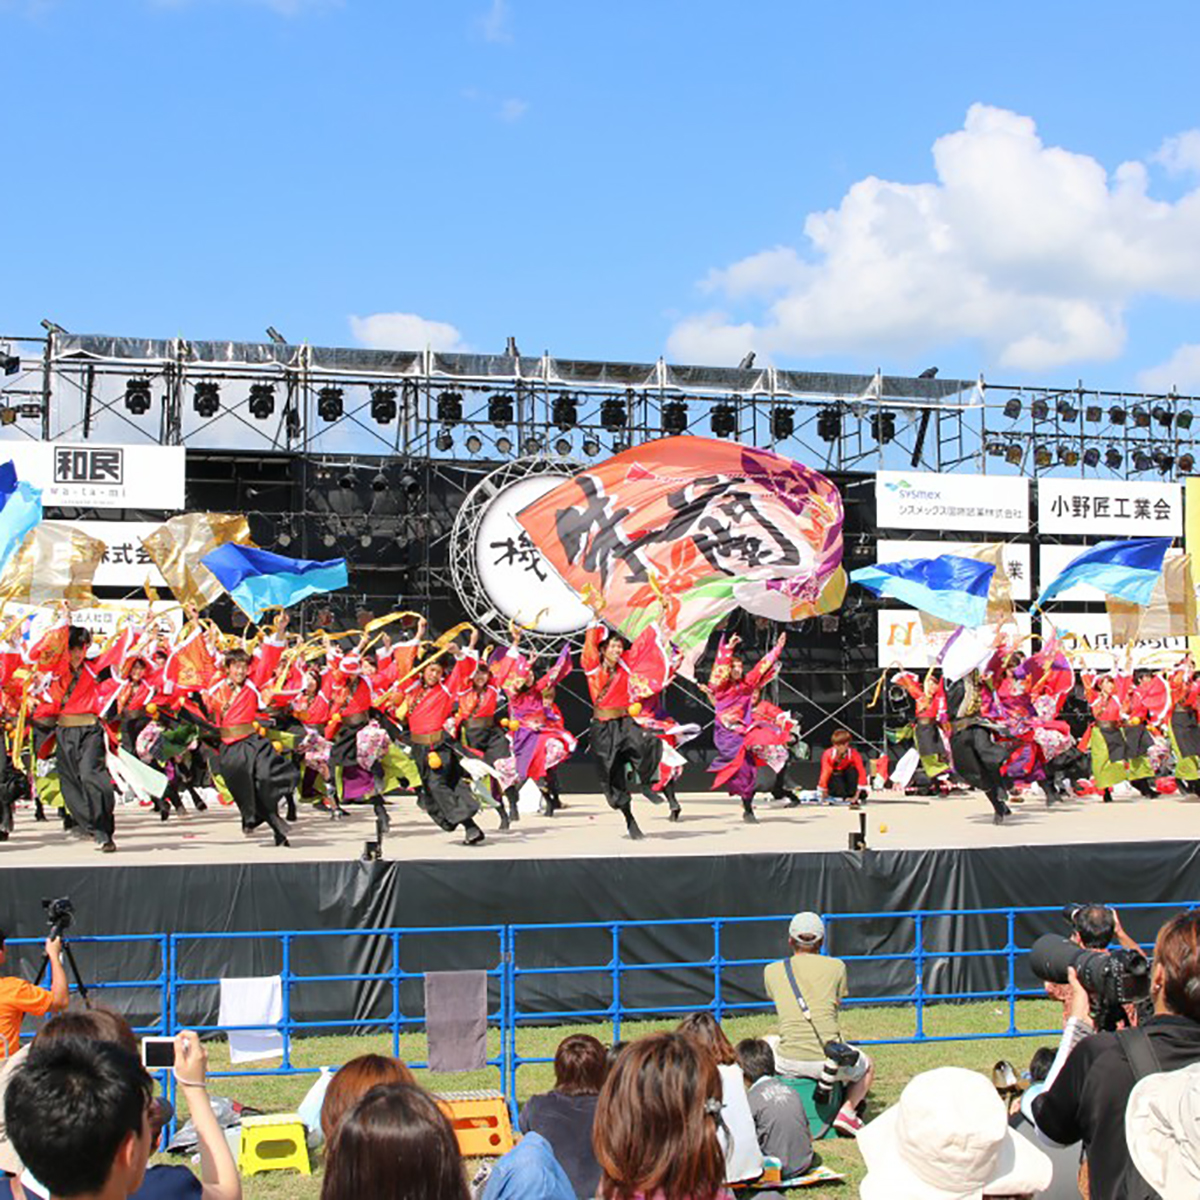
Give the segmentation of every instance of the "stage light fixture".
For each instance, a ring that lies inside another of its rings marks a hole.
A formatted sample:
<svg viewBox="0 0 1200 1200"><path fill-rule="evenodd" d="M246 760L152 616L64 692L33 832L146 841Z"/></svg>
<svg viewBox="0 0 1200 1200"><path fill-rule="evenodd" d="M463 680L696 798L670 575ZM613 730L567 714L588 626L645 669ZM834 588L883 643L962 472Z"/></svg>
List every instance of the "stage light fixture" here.
<svg viewBox="0 0 1200 1200"><path fill-rule="evenodd" d="M566 391L556 396L552 404L552 421L561 430L565 431L575 427L578 420L578 406L573 396Z"/></svg>
<svg viewBox="0 0 1200 1200"><path fill-rule="evenodd" d="M1059 417L1063 422L1068 423L1074 422L1078 416L1078 409L1063 397L1057 401L1056 408Z"/></svg>
<svg viewBox="0 0 1200 1200"><path fill-rule="evenodd" d="M842 419L840 411L836 408L825 408L819 412L817 422L817 429L819 437L824 441L831 443L835 442L841 437Z"/></svg>
<svg viewBox="0 0 1200 1200"><path fill-rule="evenodd" d="M1022 448L1018 443L1010 443L1005 452L1005 461L1011 465L1017 465L1021 463L1023 456Z"/></svg>
<svg viewBox="0 0 1200 1200"><path fill-rule="evenodd" d="M387 490L389 486L389 482L388 478L384 472L380 471L372 478L371 484L372 490L376 493L381 493Z"/></svg>
<svg viewBox="0 0 1200 1200"><path fill-rule="evenodd" d="M1118 470L1122 466L1123 460L1123 456L1121 452L1114 447L1109 447L1105 454L1105 465L1111 470Z"/></svg>
<svg viewBox="0 0 1200 1200"><path fill-rule="evenodd" d="M1176 415L1175 421L1177 429L1190 429L1193 422L1193 414L1191 410L1186 408L1181 408Z"/></svg>
<svg viewBox="0 0 1200 1200"><path fill-rule="evenodd" d="M364 549L368 549L372 546L373 539L372 535L368 532L363 532L359 538L360 547Z"/></svg>
<svg viewBox="0 0 1200 1200"><path fill-rule="evenodd" d="M1098 448L1094 447L1089 447L1084 450L1083 457L1083 462L1086 468L1094 468L1098 466L1100 461L1100 452Z"/></svg>
<svg viewBox="0 0 1200 1200"><path fill-rule="evenodd" d="M400 476L399 483L402 490L409 496L415 496L421 489L421 485L419 477L410 471L406 470Z"/></svg>
<svg viewBox="0 0 1200 1200"><path fill-rule="evenodd" d="M193 396L193 407L197 415L205 419L210 419L216 416L220 407L219 393L220 389L218 384L213 381L202 381L195 384Z"/></svg>
<svg viewBox="0 0 1200 1200"><path fill-rule="evenodd" d="M601 405L601 422L604 429L611 432L623 429L628 425L628 407L625 401L614 398L610 398L603 401Z"/></svg>
<svg viewBox="0 0 1200 1200"><path fill-rule="evenodd" d="M251 385L249 396L249 409L254 418L260 420L265 420L273 414L275 406L274 389L272 385L260 383Z"/></svg>
<svg viewBox="0 0 1200 1200"><path fill-rule="evenodd" d="M453 436L449 428L443 427L436 436L435 443L437 450L444 452L451 450L453 446ZM468 438L468 445L472 439Z"/></svg>
<svg viewBox="0 0 1200 1200"><path fill-rule="evenodd" d="M710 427L715 436L722 438L729 437L735 434L737 429L737 413L733 405L726 402L720 402L713 407L710 418Z"/></svg>
<svg viewBox="0 0 1200 1200"><path fill-rule="evenodd" d="M281 529L276 539L277 544L282 548L286 549L290 546L293 540L293 533L286 527Z"/></svg>
<svg viewBox="0 0 1200 1200"><path fill-rule="evenodd" d="M129 380L126 385L124 400L125 406L130 413L139 417L149 411L152 402L151 393L151 385L148 379L141 378Z"/></svg>
<svg viewBox="0 0 1200 1200"><path fill-rule="evenodd" d="M379 424L384 425L388 424L396 418L398 410L396 389L390 387L380 386L371 389L370 413L373 419Z"/></svg>
<svg viewBox="0 0 1200 1200"><path fill-rule="evenodd" d="M1010 398L1004 405L1003 410L1003 414L1006 419L1013 420L1017 419L1021 415L1022 409L1022 401L1017 398Z"/></svg>
<svg viewBox="0 0 1200 1200"><path fill-rule="evenodd" d="M469 453L473 454L479 454L482 449L483 443L481 438L476 434L470 434L467 438L465 444Z"/></svg>
<svg viewBox="0 0 1200 1200"><path fill-rule="evenodd" d="M1153 464L1151 457L1145 451L1139 450L1134 452L1133 457L1133 467L1135 471L1142 472L1149 470Z"/></svg>
<svg viewBox="0 0 1200 1200"><path fill-rule="evenodd" d="M350 471L345 471L338 477L338 486L344 490L354 490L356 482L355 477Z"/></svg>
<svg viewBox="0 0 1200 1200"><path fill-rule="evenodd" d="M619 454L630 448L630 443L624 438L618 437L613 439L612 446L612 451L613 455Z"/></svg>
<svg viewBox="0 0 1200 1200"><path fill-rule="evenodd" d="M1124 425L1126 421L1126 410L1122 407L1118 405L1112 405L1109 410L1109 419L1112 424L1117 425Z"/></svg>
<svg viewBox="0 0 1200 1200"><path fill-rule="evenodd" d="M776 442L784 441L792 437L795 429L794 416L794 409L786 406L779 406L772 409L770 418L772 440Z"/></svg>
<svg viewBox="0 0 1200 1200"><path fill-rule="evenodd" d="M1079 459L1079 452L1071 446L1061 445L1058 448L1058 460L1060 464L1069 468L1078 465Z"/></svg>
<svg viewBox="0 0 1200 1200"><path fill-rule="evenodd" d="M872 435L879 444L887 444L894 440L896 431L896 422L895 413L888 410L882 410L872 415L870 422Z"/></svg>
<svg viewBox="0 0 1200 1200"><path fill-rule="evenodd" d="M681 400L672 400L664 403L661 412L661 423L662 431L666 434L674 436L683 434L687 430L689 417L687 403Z"/></svg>
<svg viewBox="0 0 1200 1200"><path fill-rule="evenodd" d="M601 451L601 445L597 438L589 437L582 442L582 450L585 455L589 457L594 457Z"/></svg>
<svg viewBox="0 0 1200 1200"><path fill-rule="evenodd" d="M1043 421L1049 418L1049 403L1044 399L1039 399L1032 402L1031 407L1032 418L1036 421Z"/></svg>
<svg viewBox="0 0 1200 1200"><path fill-rule="evenodd" d="M1051 466L1053 460L1049 448L1045 446L1040 445L1035 448L1034 459L1035 466L1039 468L1047 468Z"/></svg>
<svg viewBox="0 0 1200 1200"><path fill-rule="evenodd" d="M18 412L16 408L9 406L0 407L0 426L12 426L16 421L18 416Z"/></svg>
<svg viewBox="0 0 1200 1200"><path fill-rule="evenodd" d="M1195 466L1195 460L1193 455L1189 453L1185 453L1179 456L1177 464L1177 469L1180 474L1192 474Z"/></svg>
<svg viewBox="0 0 1200 1200"><path fill-rule="evenodd" d="M1152 415L1159 425L1165 428L1169 428L1173 419L1173 414L1170 408L1165 405L1155 405L1152 410Z"/></svg>
<svg viewBox="0 0 1200 1200"><path fill-rule="evenodd" d="M438 396L436 405L437 419L444 424L453 424L462 421L463 405L463 398L460 393L453 391L445 391Z"/></svg>
<svg viewBox="0 0 1200 1200"><path fill-rule="evenodd" d="M4 375L9 376L17 374L20 369L21 363L19 356L6 353L0 354L0 370Z"/></svg>
<svg viewBox="0 0 1200 1200"><path fill-rule="evenodd" d="M499 428L507 427L513 420L514 409L512 398L506 394L498 393L490 397L488 403L488 419L495 426Z"/></svg>
<svg viewBox="0 0 1200 1200"><path fill-rule="evenodd" d="M497 438L495 444L497 452L502 456L506 456L510 454L513 448L511 440L508 437L502 436Z"/></svg>
<svg viewBox="0 0 1200 1200"><path fill-rule="evenodd" d="M524 442L524 453L527 455L534 455L539 453L542 449L542 439L537 435L529 435Z"/></svg>
<svg viewBox="0 0 1200 1200"><path fill-rule="evenodd" d="M1158 449L1153 452L1152 457L1153 464L1161 473L1166 474L1173 468L1175 463L1174 456L1162 449Z"/></svg>
<svg viewBox="0 0 1200 1200"><path fill-rule="evenodd" d="M1097 405L1088 405L1085 410L1085 419L1088 423L1097 424L1101 422L1103 418L1103 410L1101 406Z"/></svg>
<svg viewBox="0 0 1200 1200"><path fill-rule="evenodd" d="M555 451L561 457L568 457L572 450L572 444L569 438L561 437L555 443Z"/></svg>
<svg viewBox="0 0 1200 1200"><path fill-rule="evenodd" d="M1141 405L1135 405L1132 409L1133 423L1136 428L1149 428L1151 418L1149 412Z"/></svg>
<svg viewBox="0 0 1200 1200"><path fill-rule="evenodd" d="M318 414L325 422L333 422L341 418L344 413L344 394L341 388L329 386L318 390Z"/></svg>
<svg viewBox="0 0 1200 1200"><path fill-rule="evenodd" d="M989 456L1000 458L1004 457L1007 448L1003 442L993 441L987 444L986 451Z"/></svg>
<svg viewBox="0 0 1200 1200"><path fill-rule="evenodd" d="M336 537L332 532L328 532L323 535L323 544L328 548L333 548L336 544Z"/></svg>

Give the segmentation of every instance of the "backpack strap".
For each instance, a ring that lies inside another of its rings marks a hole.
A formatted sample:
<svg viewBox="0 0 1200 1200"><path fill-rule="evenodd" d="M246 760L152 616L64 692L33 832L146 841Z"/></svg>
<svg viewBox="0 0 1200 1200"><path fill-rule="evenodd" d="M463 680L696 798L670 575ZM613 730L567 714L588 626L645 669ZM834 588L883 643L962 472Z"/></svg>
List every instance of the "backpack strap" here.
<svg viewBox="0 0 1200 1200"><path fill-rule="evenodd" d="M1143 1028L1133 1027L1123 1031L1118 1040L1120 1048L1134 1075L1135 1082L1163 1070L1148 1034Z"/></svg>

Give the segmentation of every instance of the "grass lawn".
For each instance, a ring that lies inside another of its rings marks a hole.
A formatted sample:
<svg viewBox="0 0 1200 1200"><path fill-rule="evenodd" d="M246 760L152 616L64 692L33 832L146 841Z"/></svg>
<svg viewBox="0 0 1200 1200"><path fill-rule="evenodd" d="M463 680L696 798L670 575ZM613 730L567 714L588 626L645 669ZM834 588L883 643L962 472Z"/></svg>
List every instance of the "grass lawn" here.
<svg viewBox="0 0 1200 1200"><path fill-rule="evenodd" d="M1056 1037L985 1037L1007 1031L1007 1010L1004 1004L988 1002L926 1008L926 1036L967 1035L978 1040L875 1046L869 1050L876 1063L875 1085L869 1102L867 1120L896 1101L906 1081L918 1072L942 1065L958 1065L988 1073L997 1060L1008 1059L1023 1070L1037 1046L1056 1043ZM211 1080L212 1094L227 1096L267 1112L293 1111L315 1077L248 1076ZM314 1037L292 1042L292 1059L295 1066L336 1065L364 1052L391 1053L390 1034L364 1036ZM852 1041L911 1036L914 1010L905 1007L851 1008L844 1014L843 1031ZM824 1163L847 1176L847 1183L794 1191L793 1197L854 1198L864 1170L853 1139L827 1140L818 1145ZM266 1173L245 1181L245 1195L251 1200L310 1200L320 1194L319 1162L311 1179L289 1172ZM522 1057L552 1057L559 1040L571 1033L586 1032L611 1041L611 1028L603 1024L528 1028L519 1034L517 1050ZM459 1075L435 1075L425 1071L416 1072L421 1083L435 1091L500 1087L497 1069ZM1059 1028L1062 1008L1053 1002L1028 1001L1018 1004L1020 1028ZM723 1028L732 1042L773 1030L774 1013L726 1018ZM518 1072L519 1100L552 1087L553 1070L549 1063L524 1066ZM413 1060L425 1059L424 1034L410 1034L401 1037L401 1057ZM621 1036L627 1040L672 1026L670 1022L623 1023ZM227 1045L223 1042L209 1042L210 1070L228 1069ZM499 1053L499 1034L492 1031L489 1053ZM181 1121L187 1114L181 1100Z"/></svg>

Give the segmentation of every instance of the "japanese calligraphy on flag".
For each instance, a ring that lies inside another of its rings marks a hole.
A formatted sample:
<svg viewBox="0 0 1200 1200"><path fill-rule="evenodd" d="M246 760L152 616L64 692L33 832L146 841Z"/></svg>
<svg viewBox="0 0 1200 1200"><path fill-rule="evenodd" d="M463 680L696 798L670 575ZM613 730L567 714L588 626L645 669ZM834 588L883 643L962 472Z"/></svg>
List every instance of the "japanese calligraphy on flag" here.
<svg viewBox="0 0 1200 1200"><path fill-rule="evenodd" d="M795 621L839 607L847 582L841 567L843 510L837 487L817 471L772 452L714 439L686 436L663 439L634 447L577 474L520 511L516 518L564 581L580 595L592 589L605 598L604 619L631 638L660 615L672 639L690 661L700 652L716 625L737 607L779 621Z"/></svg>

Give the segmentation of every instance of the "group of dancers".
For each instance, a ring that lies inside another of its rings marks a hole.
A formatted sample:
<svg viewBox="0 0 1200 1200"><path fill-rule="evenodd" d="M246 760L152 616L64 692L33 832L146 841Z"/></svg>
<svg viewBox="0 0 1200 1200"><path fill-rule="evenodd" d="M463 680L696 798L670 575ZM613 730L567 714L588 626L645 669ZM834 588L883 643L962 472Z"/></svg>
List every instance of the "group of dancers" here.
<svg viewBox="0 0 1200 1200"><path fill-rule="evenodd" d="M1039 784L1049 805L1069 796L1088 781L1105 802L1112 802L1112 788L1124 782L1149 798L1163 790L1161 781L1175 779L1167 788L1200 794L1200 682L1189 654L1165 671L1132 668L1132 649L1107 672L1076 671L1069 656L1055 637L1032 655L1000 637L986 664L949 683L935 667L921 677L909 671L898 671L891 680L911 696L915 712L910 732L931 790L937 790L954 773L989 797L997 825L1012 813L1008 801L1018 785ZM1081 691L1091 719L1072 726L1067 702Z"/></svg>
<svg viewBox="0 0 1200 1200"><path fill-rule="evenodd" d="M552 817L563 806L556 771L578 748L556 702L556 689L575 667L569 647L540 667L523 645L521 628L511 625L509 643L482 652L478 632L464 625L429 641L425 618L397 614L347 635L293 636L285 612L251 639L227 635L189 609L183 631L170 637L151 619L127 622L103 642L64 612L36 641L15 631L0 651L0 691L6 740L0 775L0 841L11 836L16 802L28 796L39 821L57 808L64 829L108 854L116 850L116 794L154 808L163 822L184 811L185 800L204 810L206 788L237 810L247 835L265 826L282 847L303 804L337 821L356 803L373 807L380 838L391 826L387 803L407 795L444 831L461 830L465 845L478 845L486 837L477 820L483 808L492 810L501 830L519 820L518 794L530 782L537 790L540 814ZM678 749L701 729L672 719L664 701L683 660L660 624L653 620L631 640L596 619L585 635L579 661L594 707L588 737L601 791L634 840L644 836L632 809L635 795L663 805L670 822L683 812L674 787L686 760ZM777 671L784 637L752 667L745 662L737 636L722 637L705 690L715 709L714 785L741 799L743 820L753 823L759 767L768 767L773 796L798 804L784 777L797 723L763 695Z"/></svg>

